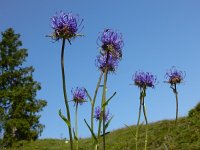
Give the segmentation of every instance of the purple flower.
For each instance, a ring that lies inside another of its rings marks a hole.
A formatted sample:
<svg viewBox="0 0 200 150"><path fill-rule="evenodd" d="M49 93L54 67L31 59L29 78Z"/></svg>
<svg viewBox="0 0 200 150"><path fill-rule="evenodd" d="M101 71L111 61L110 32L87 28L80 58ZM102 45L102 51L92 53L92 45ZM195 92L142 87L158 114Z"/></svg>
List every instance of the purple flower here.
<svg viewBox="0 0 200 150"><path fill-rule="evenodd" d="M133 76L134 84L138 86L138 87L145 88L150 87L154 88L156 83L157 83L157 79L156 76L152 75L151 73L147 72L146 73L142 71L140 71L136 72Z"/></svg>
<svg viewBox="0 0 200 150"><path fill-rule="evenodd" d="M71 13L65 13L61 11L60 12L55 14L51 19L51 26L54 30L53 37L54 38L57 40L59 40L61 38L70 39L75 37L77 33L78 29L80 26L83 20L80 21L78 15L75 15Z"/></svg>
<svg viewBox="0 0 200 150"><path fill-rule="evenodd" d="M115 72L115 70L116 70L118 66L119 60L111 55L109 55L108 62L107 61L108 72ZM98 55L96 61L96 65L100 70L104 72L106 67L106 63L107 55Z"/></svg>
<svg viewBox="0 0 200 150"><path fill-rule="evenodd" d="M94 117L96 120L96 121L100 120L101 111L101 107L97 106L95 109L95 112ZM104 119L106 123L109 119L110 117L110 115L109 110L107 110L106 112L105 110L105 114Z"/></svg>
<svg viewBox="0 0 200 150"><path fill-rule="evenodd" d="M113 57L121 58L122 56L122 49L123 45L122 34L116 32L111 29L104 29L104 31L102 32L100 32L100 34L98 38L98 39L100 42L99 46L100 45L102 49L103 54L104 53L108 53L107 52L111 53Z"/></svg>
<svg viewBox="0 0 200 150"><path fill-rule="evenodd" d="M181 83L184 79L185 77L185 72L177 70L175 66L173 66L165 75L166 78L168 83L173 84Z"/></svg>
<svg viewBox="0 0 200 150"><path fill-rule="evenodd" d="M73 101L77 104L83 104L81 103L86 102L87 95L86 92L85 88L81 88L77 87L76 88L74 91L72 88L71 92L73 96Z"/></svg>

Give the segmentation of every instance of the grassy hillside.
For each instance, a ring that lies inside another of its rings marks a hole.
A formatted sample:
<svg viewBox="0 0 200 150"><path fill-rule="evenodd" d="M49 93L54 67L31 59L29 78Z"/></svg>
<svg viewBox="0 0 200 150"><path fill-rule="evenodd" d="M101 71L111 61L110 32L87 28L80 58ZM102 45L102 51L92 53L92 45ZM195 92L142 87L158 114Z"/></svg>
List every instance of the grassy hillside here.
<svg viewBox="0 0 200 150"><path fill-rule="evenodd" d="M188 116L178 119L178 123L176 127L174 120L164 120L157 122L149 124L148 129L148 149L151 150L200 150L200 102L196 107L189 112ZM106 136L107 146L107 150L135 150L135 141L134 136L128 128L123 128L112 132ZM25 150L60 150L69 149L69 144L65 144L63 140L48 139L43 140L39 140L32 142L21 142L16 145L10 150L18 150L16 149ZM82 139L80 142L80 150L90 150L91 144L91 139ZM141 126L140 131L139 129L140 134L139 139L139 149L143 150L144 148L145 128ZM131 126L132 131L135 133L136 128L135 126Z"/></svg>

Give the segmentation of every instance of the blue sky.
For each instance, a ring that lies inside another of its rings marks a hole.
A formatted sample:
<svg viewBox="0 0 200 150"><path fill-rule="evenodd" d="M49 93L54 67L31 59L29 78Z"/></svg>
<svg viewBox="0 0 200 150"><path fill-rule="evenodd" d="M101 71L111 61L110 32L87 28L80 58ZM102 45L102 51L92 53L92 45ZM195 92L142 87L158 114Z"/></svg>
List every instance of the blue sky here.
<svg viewBox="0 0 200 150"><path fill-rule="evenodd" d="M146 99L148 118L151 123L163 119L171 119L175 118L175 98L168 84L163 83L166 71L174 65L187 72L185 81L182 85L178 86L179 96L179 116L186 116L189 110L195 106L200 100L199 87L200 82L199 80L200 72L198 68L200 52L200 1L196 0L170 0L166 1L156 0L128 0L124 1L108 0L95 1L89 0L80 1L74 0L59 0L55 1L45 0L36 0L32 1L22 0L18 1L8 0L0 0L0 32L5 31L8 27L12 27L16 32L21 34L21 39L23 43L23 47L28 49L29 54L27 61L24 65L31 65L35 68L34 79L42 84L42 90L38 92L37 98L47 99L48 105L41 113L41 122L46 126L40 138L55 138L68 137L68 131L66 125L58 116L58 110L61 109L64 114L65 112L64 100L62 92L62 86L60 62L60 54L61 42L54 42L45 36L53 32L50 26L50 18L54 15L56 11L72 12L80 15L84 20L83 24L84 28L81 33L86 36L78 38L72 42L72 45L66 45L65 58L65 65L68 95L71 100L72 97L70 92L72 87L83 86L87 88L92 96L100 73L96 67L94 62L99 50L96 42L99 32L106 28L112 28L122 33L124 41L123 58L119 65L116 74L110 74L108 78L108 96L116 91L117 94L109 105L110 111L114 116L114 118L110 125L109 130L112 130L124 127L124 124L130 125L136 124L139 104L139 88L129 85L132 81L132 75L138 70L149 71L157 76L159 83L154 89L148 89ZM79 137L86 137L91 135L83 120L85 117L89 122L91 105L87 103L79 107ZM70 103L72 118L74 124L74 111L73 103ZM101 100L99 95L97 100L99 105Z"/></svg>

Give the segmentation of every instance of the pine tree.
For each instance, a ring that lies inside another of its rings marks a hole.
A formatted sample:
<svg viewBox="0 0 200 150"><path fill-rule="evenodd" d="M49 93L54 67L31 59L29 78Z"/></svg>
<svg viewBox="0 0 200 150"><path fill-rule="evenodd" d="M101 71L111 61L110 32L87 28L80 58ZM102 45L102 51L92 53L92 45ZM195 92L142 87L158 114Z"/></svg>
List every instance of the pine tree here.
<svg viewBox="0 0 200 150"><path fill-rule="evenodd" d="M0 131L3 135L3 145L7 147L12 145L15 142L22 140L36 140L43 130L44 125L40 124L39 120L40 116L39 113L47 104L46 100L37 99L36 97L37 91L41 89L40 83L39 83L33 79L33 75L34 69L32 66L28 67L24 67L22 63L26 61L26 57L28 56L27 49L21 48L22 42L19 40L20 36L19 34L15 34L13 29L9 28L4 32L2 34L2 38L0 42Z"/></svg>

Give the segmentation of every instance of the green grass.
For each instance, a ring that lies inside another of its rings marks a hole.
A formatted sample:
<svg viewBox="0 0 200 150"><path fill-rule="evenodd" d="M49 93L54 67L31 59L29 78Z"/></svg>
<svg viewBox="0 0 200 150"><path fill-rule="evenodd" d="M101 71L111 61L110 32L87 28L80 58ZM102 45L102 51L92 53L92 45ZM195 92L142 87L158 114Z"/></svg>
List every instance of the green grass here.
<svg viewBox="0 0 200 150"><path fill-rule="evenodd" d="M163 120L158 122L152 123L148 125L148 149L151 150L200 150L200 102L195 108L190 111L188 116L178 119L178 123L175 127L175 120ZM129 128L123 128L111 132L111 133L106 136L106 148L109 150L135 150L135 139ZM70 150L69 145L62 140L54 139L43 139L45 140L40 140L29 142L25 142L17 143L11 150L56 150ZM145 130L145 126L141 126L139 132L138 150L143 150L144 148ZM80 150L91 150L91 139L80 139ZM134 134L136 130L136 126L130 126L131 130L132 130Z"/></svg>

